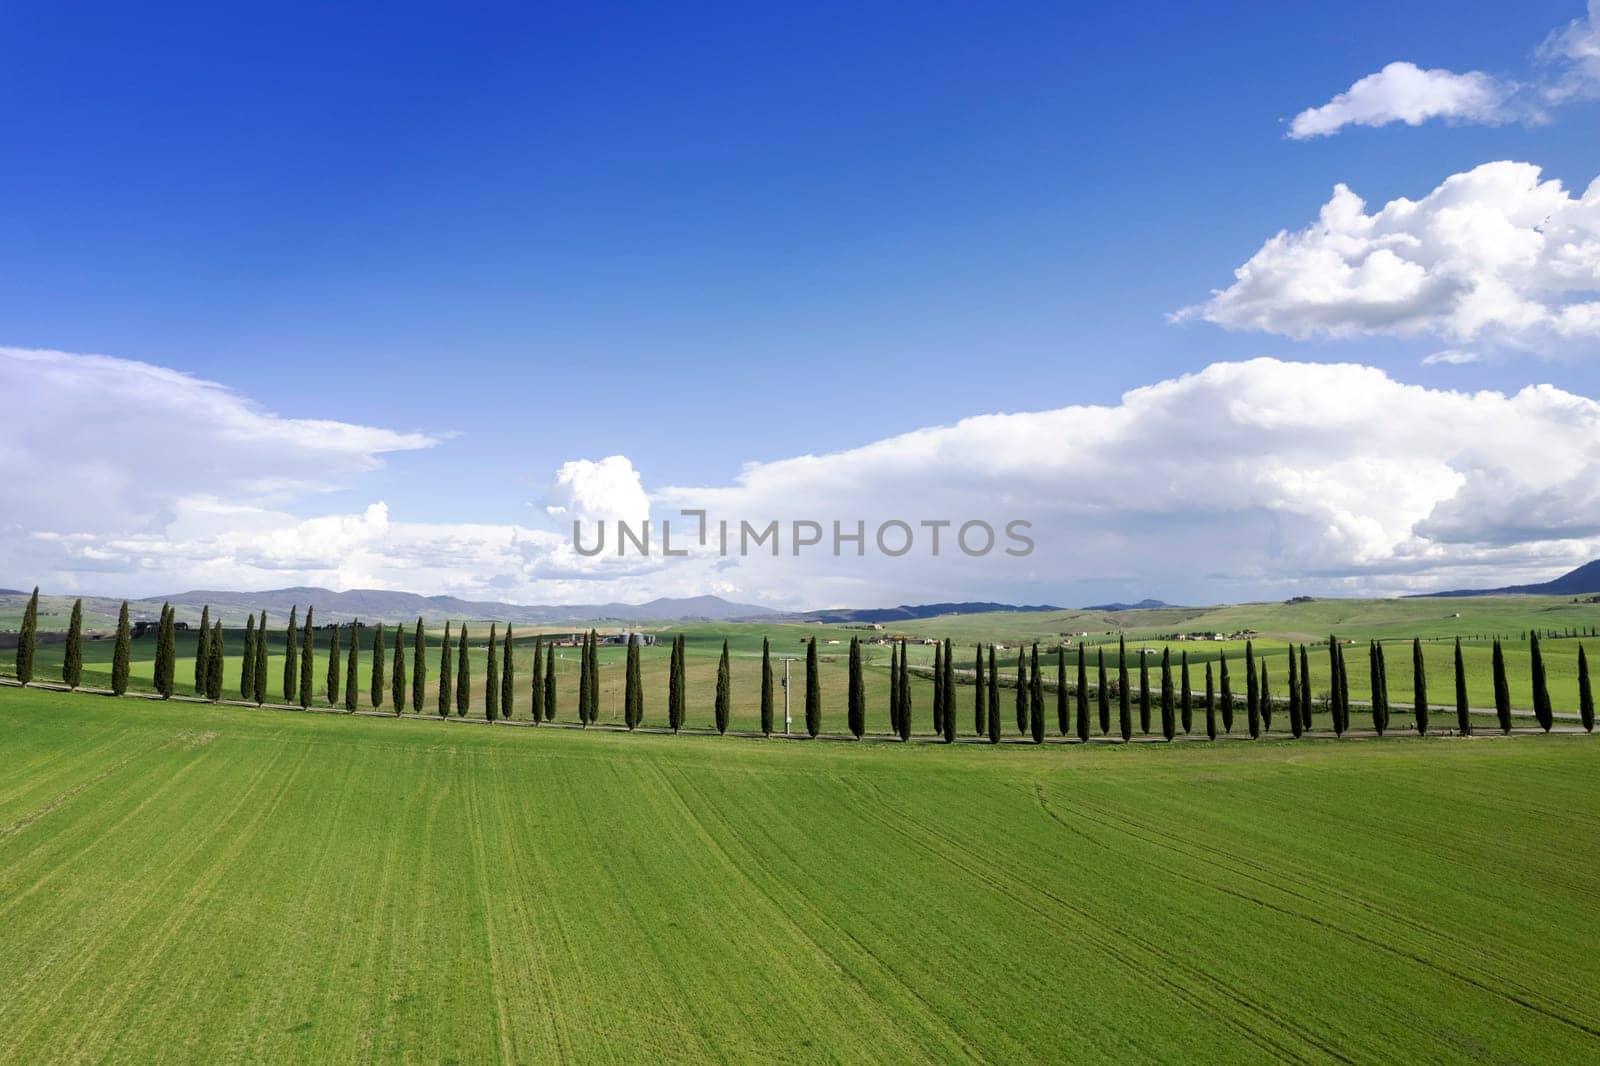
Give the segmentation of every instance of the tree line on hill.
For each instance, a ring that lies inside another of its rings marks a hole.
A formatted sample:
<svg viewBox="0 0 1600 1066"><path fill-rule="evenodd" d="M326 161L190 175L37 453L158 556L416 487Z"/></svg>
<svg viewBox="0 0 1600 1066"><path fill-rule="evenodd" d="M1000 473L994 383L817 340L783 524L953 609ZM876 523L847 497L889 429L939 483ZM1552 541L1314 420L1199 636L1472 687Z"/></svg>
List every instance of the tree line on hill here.
<svg viewBox="0 0 1600 1066"><path fill-rule="evenodd" d="M405 626L376 624L365 637L359 620L332 628L322 690L327 705L359 710L361 644L366 643L369 669L366 695L372 710L423 713L429 699L424 622L419 616L411 633L409 681ZM1210 739L1233 731L1238 704L1227 654L1204 664L1204 688L1197 707L1187 650L1180 651L1176 684L1170 648L1162 648L1158 689L1151 686L1149 659L1141 650L1137 691L1138 733L1150 735L1154 726L1166 740L1193 732L1197 709ZM1133 700L1125 639L1118 637L1115 684L1109 684L1104 646L1096 648L1094 705L1091 709L1087 649L1079 643L1070 686L1066 646L1056 647L1054 668L1055 729L1060 736L1086 741L1112 732L1110 700L1116 696L1116 734L1126 742L1134 736ZM313 609L308 608L303 625L292 607L284 631L284 654L279 690L283 702L309 708L317 701ZM454 639L447 621L441 641L435 707L437 717L466 717L471 709L470 636L464 623ZM1015 733L1037 744L1045 741L1047 708L1039 645L1018 649L1013 684ZM484 718L511 719L518 703L511 626L492 624L486 646ZM972 652L972 735L999 744L1004 731L996 646L978 643ZM949 744L960 736L955 645L948 639L935 644L931 721L933 733ZM1251 739L1271 729L1277 704L1267 663L1247 640L1243 655L1245 724ZM192 665L193 693L215 702L223 698L224 631L204 607ZM239 698L262 706L268 701L267 614L251 615L244 629ZM1311 728L1313 707L1307 644L1289 645L1284 705L1291 735L1298 738ZM909 741L914 714L907 643L903 638L891 647L888 712L891 735ZM534 722L553 722L557 704L555 644L538 637L534 642L528 709ZM1323 701L1337 736L1352 728L1345 644L1331 634L1327 641L1330 687ZM584 727L599 720L599 635L593 628L581 636L577 702L579 720ZM163 699L174 696L177 665L175 608L166 604L157 621L152 685ZM1368 641L1369 695L1367 706L1373 731L1382 736L1391 726L1384 643ZM643 724L645 700L637 633L629 636L624 664L623 724L631 731ZM866 734L867 700L859 638L851 638L848 660L847 729L858 740ZM686 721L685 636L678 634L670 647L666 724L677 733ZM1535 721L1548 733L1555 722L1539 632L1527 632ZM25 606L16 652L16 677L24 686L34 680L37 637L38 589ZM132 635L127 601L120 608L112 659L111 692L122 696L128 689ZM1417 734L1428 733L1431 713L1421 638L1412 640L1412 718ZM810 639L806 656L804 722L809 737L822 731L822 699L816 642ZM1491 644L1496 725L1505 733L1512 729L1512 709L1503 641ZM62 682L76 690L82 680L82 599L72 608L62 665ZM713 712L716 731L727 733L733 705L729 644L724 639L717 667ZM763 638L759 702L760 732L773 733L775 690L769 641ZM1460 638L1454 648L1454 705L1457 733L1473 734ZM1578 646L1579 721L1587 732L1594 727L1594 703L1585 649Z"/></svg>

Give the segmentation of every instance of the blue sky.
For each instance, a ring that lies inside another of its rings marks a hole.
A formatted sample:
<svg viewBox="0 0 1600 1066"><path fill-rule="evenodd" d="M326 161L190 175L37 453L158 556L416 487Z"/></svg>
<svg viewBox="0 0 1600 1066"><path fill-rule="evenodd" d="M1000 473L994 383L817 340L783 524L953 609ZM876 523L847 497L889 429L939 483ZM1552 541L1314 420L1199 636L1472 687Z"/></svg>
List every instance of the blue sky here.
<svg viewBox="0 0 1600 1066"><path fill-rule="evenodd" d="M1581 94L1530 116L1347 127L1330 136L1292 140L1287 122L1396 60L1524 84L1540 78L1539 43L1586 12L1573 1L1502 4L1005 5L386 5L369 8L8 4L0 14L0 247L0 345L131 359L227 386L266 412L428 434L439 442L270 505L297 518L360 512L377 499L412 523L545 524L551 474L567 461L626 455L646 488L729 485L744 465L837 451L980 414L1116 404L1125 391L1261 354L1298 362L1355 362L1432 389L1513 391L1543 382L1580 397L1600 396L1596 343L1477 345L1471 365L1418 365L1458 341L1436 335L1305 337L1166 317L1217 289L1278 230L1307 227L1341 181L1375 208L1496 159L1528 162L1578 196L1600 172L1599 105ZM1011 590L1069 593L1070 584L1015 576ZM54 528L48 513L11 516L28 534Z"/></svg>

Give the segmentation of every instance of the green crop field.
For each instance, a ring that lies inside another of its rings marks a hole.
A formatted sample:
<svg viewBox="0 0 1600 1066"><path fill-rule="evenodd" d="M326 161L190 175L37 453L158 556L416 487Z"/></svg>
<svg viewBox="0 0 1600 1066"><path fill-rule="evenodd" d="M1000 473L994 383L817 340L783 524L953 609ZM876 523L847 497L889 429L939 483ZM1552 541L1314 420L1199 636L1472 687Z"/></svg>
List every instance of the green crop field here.
<svg viewBox="0 0 1600 1066"><path fill-rule="evenodd" d="M0 688L0 1059L11 1062L118 1061L989 1060L1113 1059L1578 1062L1600 1058L1600 824L1592 817L1600 750L1588 736L991 748L624 735L286 712Z"/></svg>

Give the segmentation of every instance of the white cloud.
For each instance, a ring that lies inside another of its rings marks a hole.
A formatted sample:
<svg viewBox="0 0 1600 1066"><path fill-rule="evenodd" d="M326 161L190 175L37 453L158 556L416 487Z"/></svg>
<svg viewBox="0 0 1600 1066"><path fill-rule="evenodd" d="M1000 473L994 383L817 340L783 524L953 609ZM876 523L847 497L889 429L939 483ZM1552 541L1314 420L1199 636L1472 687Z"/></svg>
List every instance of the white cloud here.
<svg viewBox="0 0 1600 1066"><path fill-rule="evenodd" d="M1475 364L1481 360L1476 352L1457 349L1447 349L1427 355L1421 361L1421 365L1425 367L1440 365L1450 365L1454 366Z"/></svg>
<svg viewBox="0 0 1600 1066"><path fill-rule="evenodd" d="M1511 103L1518 88L1480 71L1457 73L1444 69L1422 69L1411 62L1391 62L1380 71L1360 79L1324 105L1302 111L1291 120L1289 136L1295 140L1332 135L1347 125L1383 126L1397 121L1414 127L1434 118L1499 125L1516 117Z"/></svg>
<svg viewBox="0 0 1600 1066"><path fill-rule="evenodd" d="M1481 339L1523 347L1600 337L1600 178L1580 197L1571 196L1557 180L1541 180L1538 166L1502 160L1450 177L1420 201L1399 198L1368 214L1363 199L1340 183L1314 224L1295 232L1279 231L1236 271L1234 285L1173 316L1178 319L1199 318L1232 329L1256 329L1290 336L1437 335L1458 343Z"/></svg>
<svg viewBox="0 0 1600 1066"><path fill-rule="evenodd" d="M317 513L314 494L296 498L309 515L257 498L245 483L289 481L303 454L276 457L297 434L263 433L263 452L231 455L250 472L239 484L222 475L204 478L126 446L99 456L112 483L142 478L145 505L83 523L55 511L35 482L55 476L31 436L0 427L0 449L26 449L31 462L6 467L20 491L0 498L0 583L42 584L47 590L158 593L186 587L269 588L301 584L393 588L523 602L630 601L714 592L740 600L802 606L984 599L1086 603L1127 592L1195 602L1301 591L1381 592L1536 577L1600 555L1600 403L1543 385L1508 396L1407 386L1370 367L1256 360L1225 364L1128 392L1118 403L979 416L843 451L748 465L733 483L663 488L649 495L626 457L569 463L556 474L551 506L566 508L556 528L411 521L380 501L350 513ZM706 508L711 520L864 522L870 539L865 557L788 550L727 558L702 548L687 559L580 557L568 542L565 514L670 517L681 507ZM946 528L939 557L930 556L922 520L988 520L998 528L1011 518L1029 519L1036 550L1025 558L962 555ZM878 524L897 517L914 525L919 547L901 558L885 558L869 543ZM125 417L135 424L168 409L166 398L147 392L129 397ZM61 462L76 469L96 450L58 432L53 443ZM399 444L407 436L344 426L329 438ZM342 477L354 488L372 458L358 449ZM29 399L68 412L70 399L36 388ZM230 433L210 429L186 445L202 452Z"/></svg>
<svg viewBox="0 0 1600 1066"><path fill-rule="evenodd" d="M1542 97L1551 104L1600 98L1600 0L1589 0L1586 18L1575 19L1567 26L1552 32L1539 47L1537 56L1545 71L1545 81L1541 88Z"/></svg>

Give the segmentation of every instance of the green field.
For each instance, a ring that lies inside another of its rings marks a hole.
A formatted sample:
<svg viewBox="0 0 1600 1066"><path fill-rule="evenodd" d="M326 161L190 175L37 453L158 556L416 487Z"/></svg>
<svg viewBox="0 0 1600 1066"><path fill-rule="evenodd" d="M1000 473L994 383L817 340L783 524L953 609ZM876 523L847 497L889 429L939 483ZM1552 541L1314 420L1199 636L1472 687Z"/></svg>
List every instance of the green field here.
<svg viewBox="0 0 1600 1066"><path fill-rule="evenodd" d="M1592 919L1600 888L1600 826L1592 816L1600 751L1587 736L1095 746L1064 756L1058 748L814 743L500 728L105 698L0 688L0 1059L13 1062L112 1061L989 1060L1132 1059L1576 1062L1600 1057L1600 933Z"/></svg>

